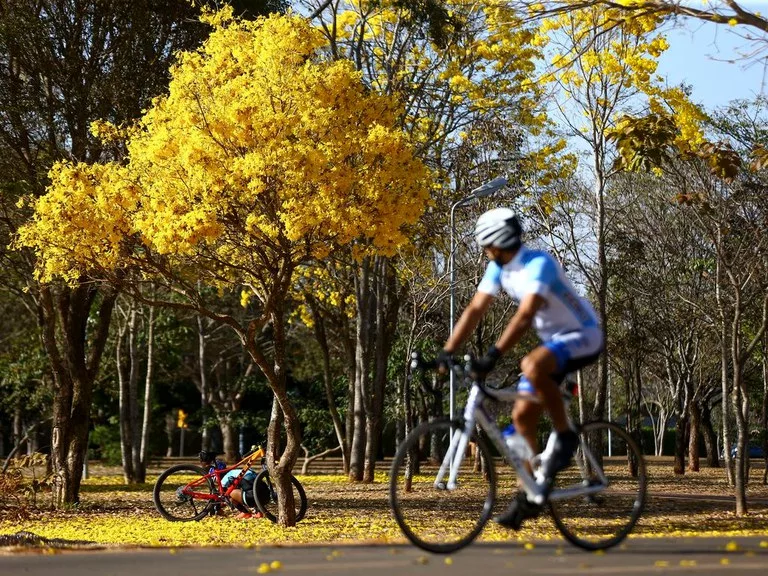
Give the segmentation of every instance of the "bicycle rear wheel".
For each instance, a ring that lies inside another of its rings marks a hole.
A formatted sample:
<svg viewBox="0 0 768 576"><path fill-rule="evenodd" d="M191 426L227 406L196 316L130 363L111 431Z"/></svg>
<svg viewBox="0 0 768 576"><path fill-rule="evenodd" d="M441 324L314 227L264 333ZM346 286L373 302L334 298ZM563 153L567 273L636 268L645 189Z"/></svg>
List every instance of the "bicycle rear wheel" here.
<svg viewBox="0 0 768 576"><path fill-rule="evenodd" d="M601 484L599 473L587 455L592 454L597 464L601 466L608 486L595 494L560 500L550 500L549 505L555 524L564 537L575 545L588 550L606 549L619 543L630 533L639 519L645 503L647 481L645 463L640 450L628 433L618 425L607 422L592 422L583 426L581 432L581 444L570 467L558 473L554 489Z"/></svg>
<svg viewBox="0 0 768 576"><path fill-rule="evenodd" d="M264 470L259 473L254 482L254 488L255 502L260 512L268 519L273 522L277 522L278 510L278 501L277 494L271 481L268 470ZM291 482L293 493L295 512L295 521L298 522L304 518L307 508L307 497L302 485L292 474L291 477Z"/></svg>
<svg viewBox="0 0 768 576"><path fill-rule="evenodd" d="M194 495L205 494L217 494L216 488L212 479L207 477L203 468L188 464L180 464L169 468L158 477L153 490L153 502L158 512L166 519L172 521L196 521L201 519L211 512L216 504L213 500L201 499Z"/></svg>
<svg viewBox="0 0 768 576"><path fill-rule="evenodd" d="M407 538L415 545L427 551L438 553L450 553L471 543L481 531L491 515L495 496L495 472L492 458L486 444L476 436L472 438L485 464L476 470L472 457L463 457L457 482L458 486L452 490L442 488L448 480L447 473L440 488L435 486L436 475L448 449L454 433L463 431L463 425L455 421L441 420L419 425L410 433L399 447L392 464L390 476L390 504L396 521Z"/></svg>

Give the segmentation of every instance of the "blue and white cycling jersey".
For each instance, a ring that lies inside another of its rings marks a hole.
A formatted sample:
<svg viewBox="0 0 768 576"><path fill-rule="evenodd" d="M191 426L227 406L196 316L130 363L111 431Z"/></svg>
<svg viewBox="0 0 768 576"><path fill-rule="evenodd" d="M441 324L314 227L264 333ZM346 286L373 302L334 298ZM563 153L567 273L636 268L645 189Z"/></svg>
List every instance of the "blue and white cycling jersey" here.
<svg viewBox="0 0 768 576"><path fill-rule="evenodd" d="M518 301L531 294L538 294L546 303L537 310L533 325L540 339L557 354L560 366L564 368L570 360L594 355L602 350L602 335L596 313L590 303L579 295L557 261L547 252L529 249L523 245L510 262L502 266L493 261L489 263L485 274L478 287L478 291L496 296L501 288Z"/></svg>
<svg viewBox="0 0 768 576"><path fill-rule="evenodd" d="M243 470L236 468L231 470L224 475L221 480L222 487L228 487L241 472ZM240 483L246 484L254 482L257 475L252 469L248 469L244 475Z"/></svg>

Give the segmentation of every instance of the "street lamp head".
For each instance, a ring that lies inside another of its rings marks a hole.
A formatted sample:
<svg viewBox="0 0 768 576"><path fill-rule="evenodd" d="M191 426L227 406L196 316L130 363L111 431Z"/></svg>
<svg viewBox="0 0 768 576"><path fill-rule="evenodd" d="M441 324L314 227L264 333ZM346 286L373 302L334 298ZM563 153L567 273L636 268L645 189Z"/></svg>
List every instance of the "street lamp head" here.
<svg viewBox="0 0 768 576"><path fill-rule="evenodd" d="M485 183L471 191L471 198L480 198L490 196L503 187L508 183L507 179L504 177L498 177Z"/></svg>

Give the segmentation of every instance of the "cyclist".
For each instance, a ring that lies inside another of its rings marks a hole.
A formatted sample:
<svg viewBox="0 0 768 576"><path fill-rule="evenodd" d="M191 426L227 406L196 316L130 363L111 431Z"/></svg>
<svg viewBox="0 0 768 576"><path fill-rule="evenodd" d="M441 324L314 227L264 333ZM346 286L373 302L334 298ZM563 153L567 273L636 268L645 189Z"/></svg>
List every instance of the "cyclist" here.
<svg viewBox="0 0 768 576"><path fill-rule="evenodd" d="M238 512L236 519L262 518L262 514L259 512L251 513L248 506L252 509L255 507L255 501L243 502L252 498L254 485L256 474L253 470L248 470L244 475L241 481L239 488L234 489L230 495ZM216 453L203 450L198 455L201 462L207 469L208 473L212 473L216 470L220 470L225 468L226 464L222 461L216 458ZM221 479L221 484L223 488L227 488L241 472L241 469L236 468L227 472Z"/></svg>
<svg viewBox="0 0 768 576"><path fill-rule="evenodd" d="M262 518L261 512L251 512L246 504L252 509L255 507L255 501L251 502L252 498L256 474L252 469L248 469L241 480L239 488L235 488L231 493L230 496L239 512L235 517L239 519ZM236 468L231 470L224 475L221 480L222 487L227 488L241 472L242 469Z"/></svg>
<svg viewBox="0 0 768 576"><path fill-rule="evenodd" d="M514 212L507 208L496 208L483 213L478 220L474 232L476 240L490 261L474 296L462 314L438 358L440 371L448 371L453 354L471 334L501 289L517 300L519 305L500 337L476 363L476 370L484 375L491 371L501 356L519 342L530 326L534 327L541 341L540 345L526 355L520 363L522 374L517 391L532 398L521 397L515 403L512 418L517 429L536 452L536 430L543 408L547 409L555 430L542 456L542 469L545 497L551 489L556 473L569 465L579 441L578 436L569 426L559 386L566 374L595 362L603 349L603 339L596 313L588 301L578 295L557 261L547 252L530 249L522 241L522 227ZM525 491L520 490L507 510L495 519L498 524L518 530L525 519L537 517L543 507L528 500Z"/></svg>

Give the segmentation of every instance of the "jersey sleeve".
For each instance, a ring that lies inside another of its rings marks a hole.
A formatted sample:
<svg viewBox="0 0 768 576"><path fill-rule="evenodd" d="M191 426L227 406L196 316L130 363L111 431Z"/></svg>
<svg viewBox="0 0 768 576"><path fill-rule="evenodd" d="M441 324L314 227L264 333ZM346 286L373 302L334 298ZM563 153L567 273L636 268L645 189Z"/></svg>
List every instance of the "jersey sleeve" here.
<svg viewBox="0 0 768 576"><path fill-rule="evenodd" d="M526 273L526 279L522 288L523 294L535 294L546 298L550 293L558 278L558 269L557 265L553 259L543 254L532 259L525 267Z"/></svg>
<svg viewBox="0 0 768 576"><path fill-rule="evenodd" d="M221 483L223 487L227 487L233 482L235 477L240 473L240 469L233 469L225 474L221 479Z"/></svg>
<svg viewBox="0 0 768 576"><path fill-rule="evenodd" d="M496 262L491 261L488 266L485 273L478 286L477 291L491 295L496 296L501 288L501 267Z"/></svg>

